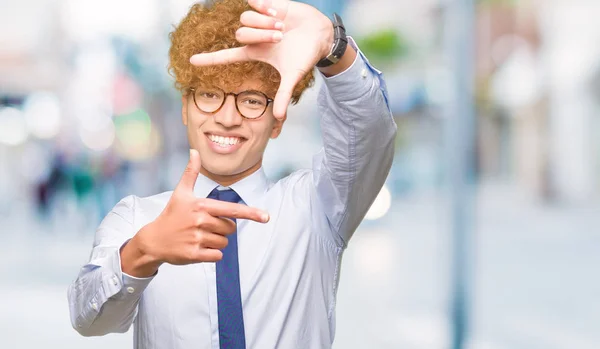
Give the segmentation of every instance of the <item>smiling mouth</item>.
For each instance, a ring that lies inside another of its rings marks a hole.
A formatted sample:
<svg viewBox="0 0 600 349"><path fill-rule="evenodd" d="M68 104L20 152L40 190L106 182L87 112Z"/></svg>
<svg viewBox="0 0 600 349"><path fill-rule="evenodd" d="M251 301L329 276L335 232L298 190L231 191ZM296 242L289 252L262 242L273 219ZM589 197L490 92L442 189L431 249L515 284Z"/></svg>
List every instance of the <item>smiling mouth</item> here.
<svg viewBox="0 0 600 349"><path fill-rule="evenodd" d="M225 148L229 147L234 146L245 141L245 139L240 137L227 137L210 134L206 134L210 141L211 141L215 144L221 147Z"/></svg>

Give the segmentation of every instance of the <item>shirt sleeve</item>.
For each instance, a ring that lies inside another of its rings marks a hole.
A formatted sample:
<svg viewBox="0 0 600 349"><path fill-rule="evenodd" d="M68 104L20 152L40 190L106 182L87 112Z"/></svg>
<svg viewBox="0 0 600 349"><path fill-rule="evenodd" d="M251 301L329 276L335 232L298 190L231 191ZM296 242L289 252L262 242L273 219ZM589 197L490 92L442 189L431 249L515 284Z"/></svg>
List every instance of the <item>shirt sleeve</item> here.
<svg viewBox="0 0 600 349"><path fill-rule="evenodd" d="M324 83L319 93L318 106L324 147L313 159L313 215L325 215L329 226L327 230L332 233L334 241L339 247L345 247L383 186L391 168L394 152L396 126L389 106L387 90L381 72L372 66L350 36L349 42L358 52L356 60L346 71L331 77L324 77Z"/></svg>
<svg viewBox="0 0 600 349"><path fill-rule="evenodd" d="M120 256L120 249L136 232L134 225L134 196L129 196L119 202L103 220L96 232L90 261L82 267L77 278L70 286L68 290L68 300L72 326L81 334L85 336L99 336L109 333L123 333L129 329L137 313L137 306L142 293L153 278L135 278L122 272Z"/></svg>

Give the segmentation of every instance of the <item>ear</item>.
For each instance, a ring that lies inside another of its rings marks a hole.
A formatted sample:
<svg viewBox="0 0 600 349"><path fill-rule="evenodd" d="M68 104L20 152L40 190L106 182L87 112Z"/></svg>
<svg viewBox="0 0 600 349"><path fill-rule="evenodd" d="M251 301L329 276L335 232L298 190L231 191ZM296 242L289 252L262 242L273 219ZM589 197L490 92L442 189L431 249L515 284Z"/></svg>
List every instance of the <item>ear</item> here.
<svg viewBox="0 0 600 349"><path fill-rule="evenodd" d="M280 134L282 130L283 125L287 118L287 112L282 119L273 118L275 119L273 126L272 132L270 138L273 139L277 138Z"/></svg>
<svg viewBox="0 0 600 349"><path fill-rule="evenodd" d="M187 111L188 99L188 95L184 95L183 97L182 95L182 121L185 126L189 125L188 124L188 115Z"/></svg>

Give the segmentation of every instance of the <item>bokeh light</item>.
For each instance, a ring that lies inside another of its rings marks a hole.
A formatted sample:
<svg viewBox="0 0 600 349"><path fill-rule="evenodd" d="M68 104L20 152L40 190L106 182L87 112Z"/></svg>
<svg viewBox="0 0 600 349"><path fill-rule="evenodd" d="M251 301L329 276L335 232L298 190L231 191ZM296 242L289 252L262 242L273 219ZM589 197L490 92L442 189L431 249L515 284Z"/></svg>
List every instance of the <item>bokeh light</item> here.
<svg viewBox="0 0 600 349"><path fill-rule="evenodd" d="M142 89L136 81L125 75L119 75L115 77L112 98L112 103L115 114L119 115L133 112L142 104L143 93Z"/></svg>
<svg viewBox="0 0 600 349"><path fill-rule="evenodd" d="M80 127L79 133L81 140L86 147L92 150L97 151L101 151L105 150L109 148L113 145L115 138L115 126L111 119L109 121L100 126L95 129L91 129L87 127L83 123Z"/></svg>
<svg viewBox="0 0 600 349"><path fill-rule="evenodd" d="M13 107L0 108L0 143L11 146L16 146L25 142L28 138L29 134L22 111Z"/></svg>
<svg viewBox="0 0 600 349"><path fill-rule="evenodd" d="M160 135L155 127L152 126L151 120L147 112L142 109L138 109L133 112L125 115L120 115L115 118L116 134L118 142L116 148L117 152L126 159L133 160L143 160L153 157L158 151L160 147Z"/></svg>
<svg viewBox="0 0 600 349"><path fill-rule="evenodd" d="M41 139L49 139L53 138L59 133L61 125L61 114L60 101L54 94L45 92L32 93L26 100L23 107L23 111L26 123L30 133L34 136Z"/></svg>
<svg viewBox="0 0 600 349"><path fill-rule="evenodd" d="M384 185L367 213L365 217L366 220L376 220L382 218L389 210L391 206L392 199L391 194L387 186Z"/></svg>

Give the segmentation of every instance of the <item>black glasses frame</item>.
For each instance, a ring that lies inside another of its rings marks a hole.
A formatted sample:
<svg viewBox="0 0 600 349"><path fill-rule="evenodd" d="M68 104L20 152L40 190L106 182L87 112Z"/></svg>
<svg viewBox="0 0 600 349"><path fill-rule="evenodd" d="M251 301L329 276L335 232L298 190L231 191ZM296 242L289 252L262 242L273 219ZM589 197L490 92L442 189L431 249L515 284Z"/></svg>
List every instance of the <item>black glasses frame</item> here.
<svg viewBox="0 0 600 349"><path fill-rule="evenodd" d="M226 101L228 96L230 95L234 96L234 102L236 109L240 115L246 119L250 120L254 120L258 119L263 116L267 109L270 103L272 103L274 100L268 97L267 95L260 91L254 90L249 90L243 91L237 94L232 92L226 93L222 90L218 88L214 88L213 90L217 90L223 92L224 97L220 106L213 112L209 112L204 110L199 107L195 96L196 92L196 88L190 88L190 91L193 97L194 103L197 108L201 111L205 113L211 114L215 114L220 111L220 110L224 105ZM249 93L247 92L257 93L262 95L266 98L267 102L262 112L259 116L251 118L246 116L239 110L238 103L238 96L244 93Z"/></svg>

